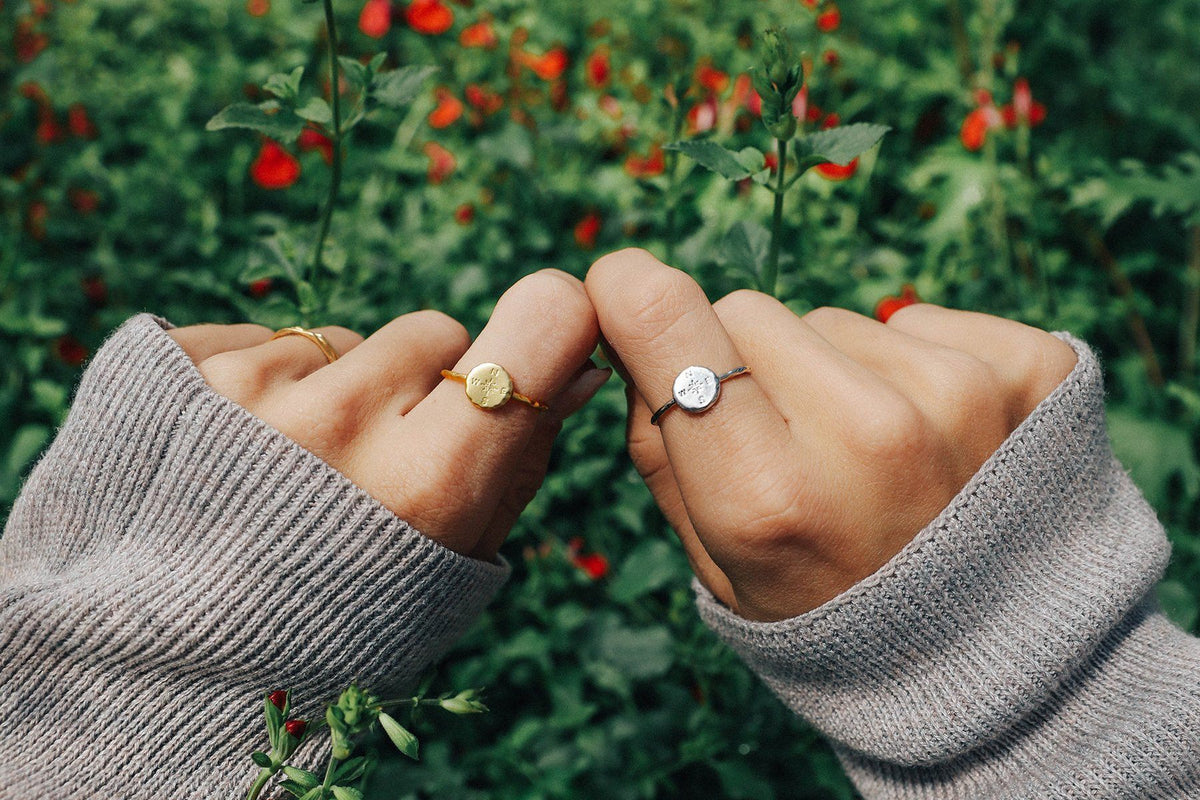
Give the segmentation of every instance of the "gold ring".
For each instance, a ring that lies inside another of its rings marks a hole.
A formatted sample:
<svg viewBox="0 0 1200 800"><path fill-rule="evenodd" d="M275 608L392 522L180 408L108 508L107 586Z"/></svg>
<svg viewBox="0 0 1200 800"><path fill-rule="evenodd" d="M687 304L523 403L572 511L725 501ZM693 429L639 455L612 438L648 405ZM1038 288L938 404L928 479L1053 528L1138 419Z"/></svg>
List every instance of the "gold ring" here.
<svg viewBox="0 0 1200 800"><path fill-rule="evenodd" d="M519 401L539 410L547 410L548 406L516 391L509 373L500 366L493 363L484 363L474 367L467 375L449 370L442 370L441 375L445 378L465 384L466 395L475 406L484 409L500 408L512 399Z"/></svg>
<svg viewBox="0 0 1200 800"><path fill-rule="evenodd" d="M296 335L304 337L318 346L330 365L339 358L336 351L323 334L298 326L291 326L277 330L271 338L270 342L289 335Z"/></svg>

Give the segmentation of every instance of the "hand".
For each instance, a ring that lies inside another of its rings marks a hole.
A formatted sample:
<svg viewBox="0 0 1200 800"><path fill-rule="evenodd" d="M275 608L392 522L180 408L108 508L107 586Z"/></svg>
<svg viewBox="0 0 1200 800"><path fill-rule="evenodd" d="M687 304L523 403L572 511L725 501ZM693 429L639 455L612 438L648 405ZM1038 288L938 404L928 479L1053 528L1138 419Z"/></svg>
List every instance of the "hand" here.
<svg viewBox="0 0 1200 800"><path fill-rule="evenodd" d="M271 330L256 325L202 325L170 331L214 389L239 404L333 466L422 533L452 549L485 560L493 560L507 533L544 478L554 439L564 418L582 406L609 375L591 367L588 358L597 344L596 318L580 281L564 273L546 269L519 281L499 301L489 322L473 344L462 325L438 311L420 311L399 317L366 339L344 328L319 328L341 357L329 365L316 344L296 335L270 341ZM501 365L512 375L516 390L549 405L550 411L539 411L516 401L488 412L471 405L461 384L442 379L439 371L447 367L463 373L488 360Z"/></svg>
<svg viewBox="0 0 1200 800"><path fill-rule="evenodd" d="M937 516L1014 429L1073 369L1077 358L1071 346L1042 331L1004 319L921 304L900 310L885 325L846 310L822 307L800 318L767 294L740 290L710 305L701 288L684 273L665 266L644 251L625 250L601 258L590 270L585 285L597 314L606 348L630 384L629 448L632 459L683 544L696 575L715 596L746 619L779 620L812 610L876 571ZM675 375L691 364L719 372L748 364L753 374L726 381L718 403L699 417L674 408L652 427L650 414L670 398Z"/></svg>

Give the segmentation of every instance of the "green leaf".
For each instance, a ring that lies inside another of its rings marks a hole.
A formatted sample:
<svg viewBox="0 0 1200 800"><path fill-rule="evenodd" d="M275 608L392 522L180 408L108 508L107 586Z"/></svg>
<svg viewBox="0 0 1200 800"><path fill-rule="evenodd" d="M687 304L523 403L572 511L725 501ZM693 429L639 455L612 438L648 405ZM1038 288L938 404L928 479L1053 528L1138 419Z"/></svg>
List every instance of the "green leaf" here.
<svg viewBox="0 0 1200 800"><path fill-rule="evenodd" d="M404 754L414 760L418 760L418 753L419 743L416 737L389 715L385 713L381 713L378 718L386 733L396 747Z"/></svg>
<svg viewBox="0 0 1200 800"><path fill-rule="evenodd" d="M298 94L304 70L304 66L294 68L290 73L276 73L271 75L263 85L263 89L273 94L281 100L291 100Z"/></svg>
<svg viewBox="0 0 1200 800"><path fill-rule="evenodd" d="M1184 584L1174 580L1166 580L1159 584L1157 591L1159 602L1166 616L1179 627L1185 630L1191 630L1200 615L1200 605L1195 594Z"/></svg>
<svg viewBox="0 0 1200 800"><path fill-rule="evenodd" d="M731 180L737 180L749 177L763 168L763 154L754 148L746 148L740 151L733 151L711 141L682 141L666 144L663 149L678 151L691 158L702 166Z"/></svg>
<svg viewBox="0 0 1200 800"><path fill-rule="evenodd" d="M324 792L321 786L317 786L310 789L302 795L300 796L300 800L320 800L323 796Z"/></svg>
<svg viewBox="0 0 1200 800"><path fill-rule="evenodd" d="M758 276L767 258L770 247L770 231L761 224L753 221L739 221L731 227L721 244L721 253L725 261L726 265L743 270L754 276Z"/></svg>
<svg viewBox="0 0 1200 800"><path fill-rule="evenodd" d="M600 632L597 643L598 652L603 660L631 679L647 679L660 677L668 671L673 661L674 640L666 626L654 626L642 629L635 629L611 624Z"/></svg>
<svg viewBox="0 0 1200 800"><path fill-rule="evenodd" d="M332 123L332 111L328 103L322 98L314 97L309 99L305 105L296 109L295 114L304 119L322 125L328 125Z"/></svg>
<svg viewBox="0 0 1200 800"><path fill-rule="evenodd" d="M303 122L291 113L280 111L269 113L261 106L244 103L238 103L227 107L216 114L206 125L206 130L215 131L230 128L240 128L253 130L285 143L290 142L298 136L303 127Z"/></svg>
<svg viewBox="0 0 1200 800"><path fill-rule="evenodd" d="M1200 467L1191 449L1189 437L1184 429L1166 422L1148 418L1132 410L1113 408L1108 410L1108 427L1115 453L1151 504L1160 509L1165 508L1169 500L1169 483L1176 475L1181 480L1184 491L1192 498L1200 494Z"/></svg>
<svg viewBox="0 0 1200 800"><path fill-rule="evenodd" d="M667 585L679 577L679 557L674 548L663 540L650 540L635 548L623 561L609 587L609 593L613 600L619 603L628 603L660 588Z"/></svg>
<svg viewBox="0 0 1200 800"><path fill-rule="evenodd" d="M267 693L264 693L264 711L268 732L270 742L273 748L277 749L281 736L284 720L282 712L271 702Z"/></svg>
<svg viewBox="0 0 1200 800"><path fill-rule="evenodd" d="M356 789L345 786L335 785L331 787L336 800L363 800L364 794Z"/></svg>
<svg viewBox="0 0 1200 800"><path fill-rule="evenodd" d="M264 768L269 768L271 765L271 759L267 754L261 751L256 751L252 753L251 757L255 764Z"/></svg>
<svg viewBox="0 0 1200 800"><path fill-rule="evenodd" d="M391 108L401 108L411 103L422 91L429 77L438 71L438 67L412 65L376 75L370 89L370 94L379 104Z"/></svg>
<svg viewBox="0 0 1200 800"><path fill-rule="evenodd" d="M335 782L342 783L355 780L361 777L364 772L371 762L371 758L364 756L360 756L348 760L339 765L335 771L333 778Z"/></svg>
<svg viewBox="0 0 1200 800"><path fill-rule="evenodd" d="M817 132L796 141L797 158L803 169L820 163L831 162L838 165L845 166L862 154L876 145L890 129L890 127L865 123L858 123Z"/></svg>
<svg viewBox="0 0 1200 800"><path fill-rule="evenodd" d="M314 789L309 788L290 780L284 780L279 782L278 786L295 797L309 796Z"/></svg>
<svg viewBox="0 0 1200 800"><path fill-rule="evenodd" d="M314 773L292 766L283 766L282 770L289 778L307 789L322 783Z"/></svg>
<svg viewBox="0 0 1200 800"><path fill-rule="evenodd" d="M369 73L369 68L356 59L343 56L339 56L338 62L347 81L354 90L358 91L365 88Z"/></svg>

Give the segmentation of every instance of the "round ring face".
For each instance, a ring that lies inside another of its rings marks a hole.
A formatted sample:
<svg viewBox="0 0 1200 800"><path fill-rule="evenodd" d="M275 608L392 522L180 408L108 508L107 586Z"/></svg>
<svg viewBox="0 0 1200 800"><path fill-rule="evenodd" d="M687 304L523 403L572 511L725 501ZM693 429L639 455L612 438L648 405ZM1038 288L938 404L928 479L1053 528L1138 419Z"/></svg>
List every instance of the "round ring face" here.
<svg viewBox="0 0 1200 800"><path fill-rule="evenodd" d="M691 413L697 413L707 410L715 403L720 393L721 384L713 370L698 366L690 366L682 371L673 382L673 397L680 408Z"/></svg>
<svg viewBox="0 0 1200 800"><path fill-rule="evenodd" d="M466 395L478 407L487 409L502 407L512 398L513 384L511 378L503 368L493 363L483 363L473 368L466 377Z"/></svg>

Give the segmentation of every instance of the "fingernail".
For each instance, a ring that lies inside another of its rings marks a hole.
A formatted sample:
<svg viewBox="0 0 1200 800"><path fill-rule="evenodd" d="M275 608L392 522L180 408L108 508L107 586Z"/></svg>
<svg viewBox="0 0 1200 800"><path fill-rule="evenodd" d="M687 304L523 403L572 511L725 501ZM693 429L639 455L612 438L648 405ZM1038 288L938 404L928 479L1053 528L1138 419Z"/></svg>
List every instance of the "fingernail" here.
<svg viewBox="0 0 1200 800"><path fill-rule="evenodd" d="M611 376L613 371L611 368L596 369L592 368L586 371L572 382L559 396L557 400L558 411L563 418L570 416L580 409L593 397Z"/></svg>

